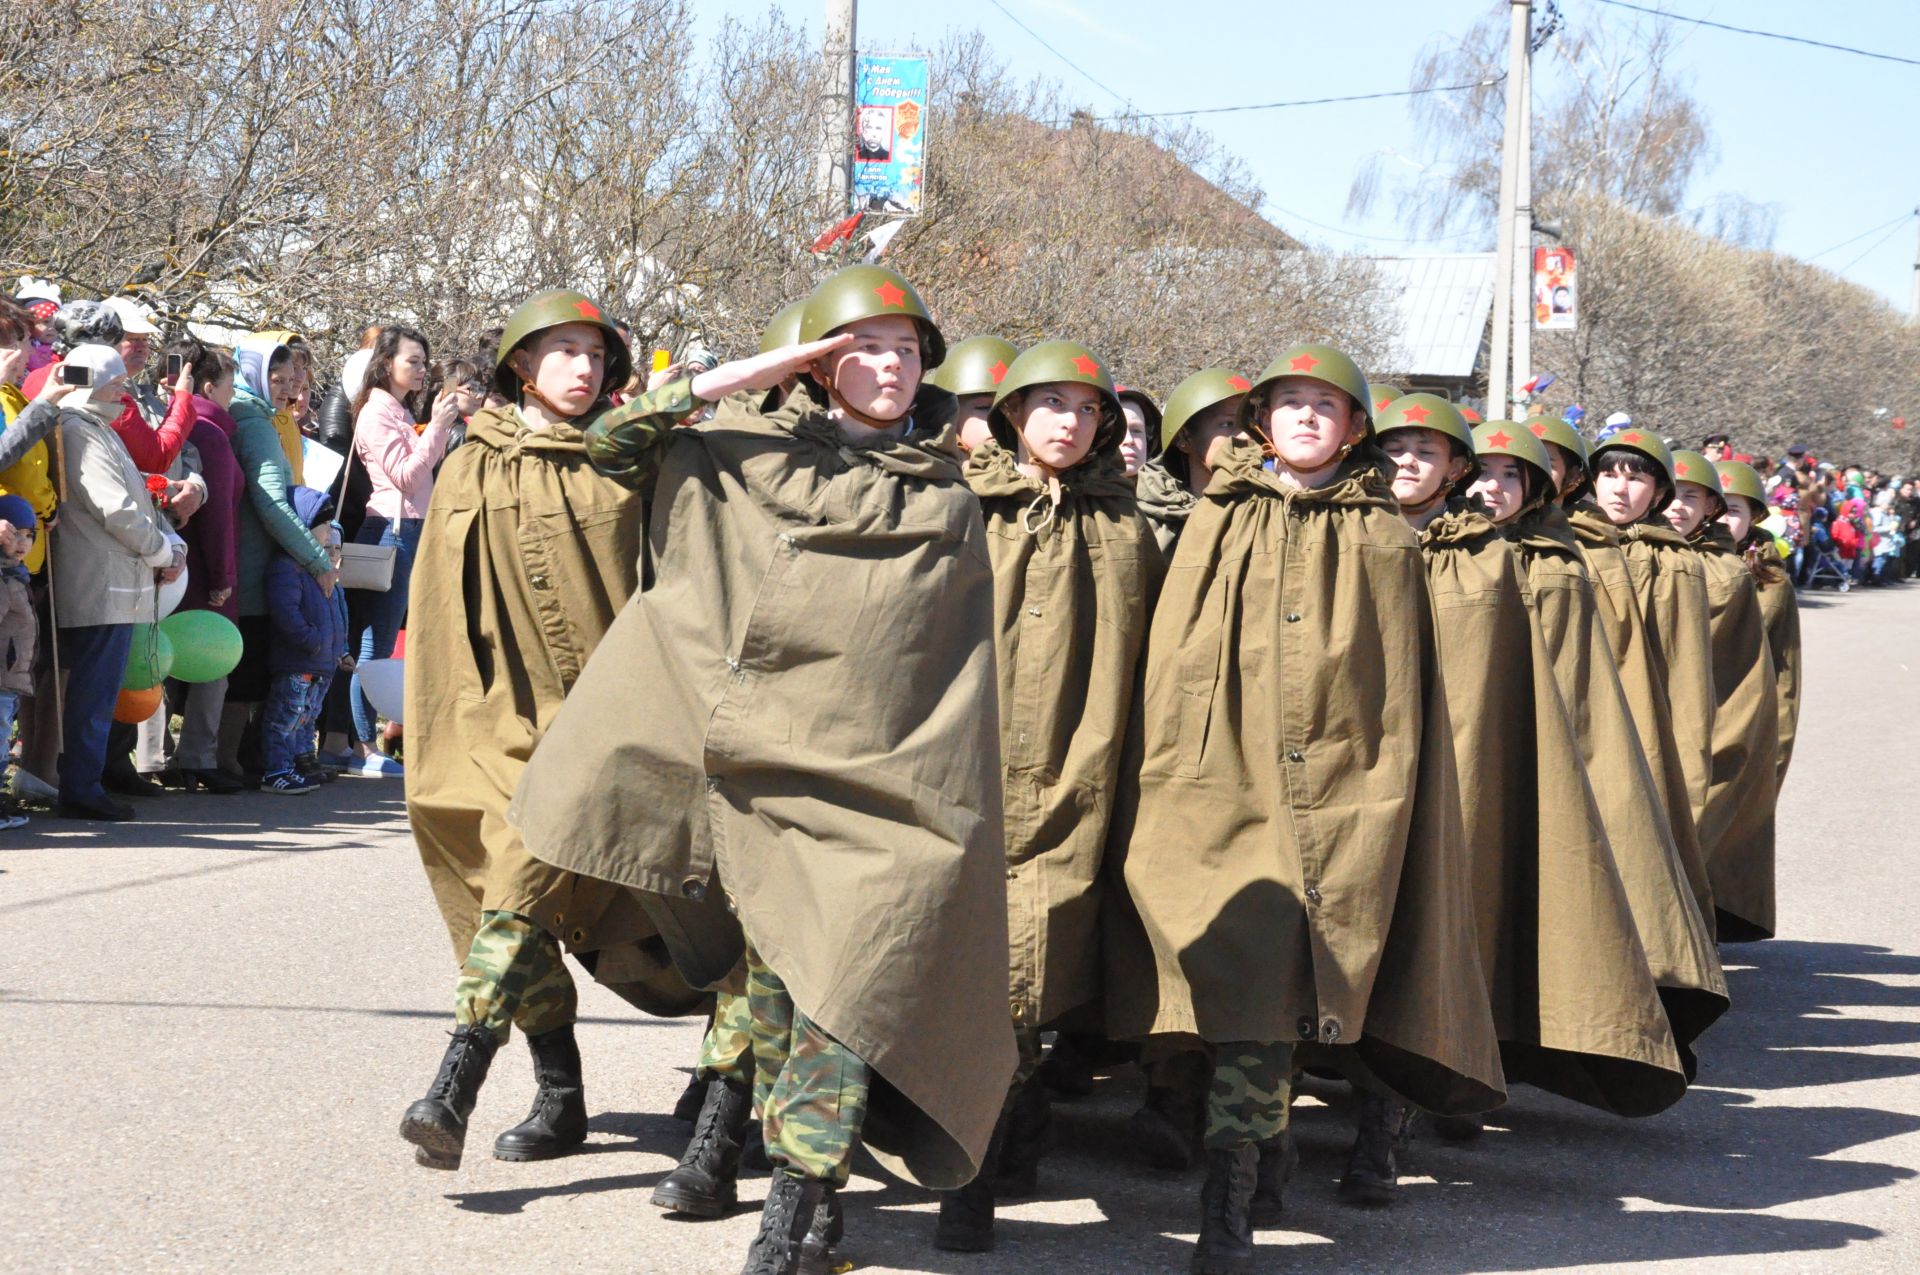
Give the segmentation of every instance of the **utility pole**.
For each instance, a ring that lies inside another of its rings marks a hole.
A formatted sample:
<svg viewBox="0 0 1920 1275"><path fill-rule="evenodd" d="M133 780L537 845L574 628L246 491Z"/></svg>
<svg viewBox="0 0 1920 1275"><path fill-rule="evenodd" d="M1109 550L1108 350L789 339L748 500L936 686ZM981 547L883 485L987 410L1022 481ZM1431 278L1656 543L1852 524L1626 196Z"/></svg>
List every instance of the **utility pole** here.
<svg viewBox="0 0 1920 1275"><path fill-rule="evenodd" d="M1531 336L1533 327L1531 162L1531 27L1529 23L1526 55L1520 66L1520 162L1516 172L1516 196L1514 214L1514 320L1511 373L1507 393L1513 407L1502 414L1510 419L1522 420L1526 413L1517 387L1531 378Z"/></svg>
<svg viewBox="0 0 1920 1275"><path fill-rule="evenodd" d="M854 54L856 31L856 0L826 0L823 45L825 69L824 124L819 166L821 188L834 217L843 217L851 211L851 162L853 143Z"/></svg>
<svg viewBox="0 0 1920 1275"><path fill-rule="evenodd" d="M1910 310L1910 322L1920 323L1920 234L1917 234L1916 250L1912 281L1912 298ZM1920 228L1920 207L1916 207L1914 211L1916 226Z"/></svg>
<svg viewBox="0 0 1920 1275"><path fill-rule="evenodd" d="M1523 153L1523 123L1530 112L1525 75L1530 50L1532 0L1510 0L1510 38L1497 226L1496 269L1486 407L1489 419L1507 415L1513 383L1513 352L1516 248L1515 220L1520 174L1530 160Z"/></svg>

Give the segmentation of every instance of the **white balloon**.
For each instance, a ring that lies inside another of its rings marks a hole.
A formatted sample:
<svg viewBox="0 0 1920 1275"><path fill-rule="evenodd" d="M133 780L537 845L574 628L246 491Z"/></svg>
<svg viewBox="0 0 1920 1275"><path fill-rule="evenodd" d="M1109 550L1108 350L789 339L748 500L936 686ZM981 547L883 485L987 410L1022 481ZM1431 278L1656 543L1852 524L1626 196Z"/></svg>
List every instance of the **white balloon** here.
<svg viewBox="0 0 1920 1275"><path fill-rule="evenodd" d="M161 581L157 584L158 598L158 616L163 619L172 614L179 607L187 590L189 571L183 567L180 575L172 582Z"/></svg>
<svg viewBox="0 0 1920 1275"><path fill-rule="evenodd" d="M371 705L378 714L396 723L403 723L404 687L404 659L388 658L370 660L360 663L356 669L362 689Z"/></svg>

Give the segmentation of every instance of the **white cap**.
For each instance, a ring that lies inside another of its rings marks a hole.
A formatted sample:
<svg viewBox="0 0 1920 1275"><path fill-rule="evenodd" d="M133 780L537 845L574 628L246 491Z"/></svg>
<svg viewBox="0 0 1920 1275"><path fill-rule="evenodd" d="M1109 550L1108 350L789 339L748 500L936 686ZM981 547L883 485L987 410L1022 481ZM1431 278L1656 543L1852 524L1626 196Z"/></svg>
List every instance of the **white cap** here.
<svg viewBox="0 0 1920 1275"><path fill-rule="evenodd" d="M39 301L51 301L57 305L62 301L61 288L50 281L23 275L13 298L23 304Z"/></svg>
<svg viewBox="0 0 1920 1275"><path fill-rule="evenodd" d="M62 361L69 365L93 368L95 385L101 385L126 376L127 371L122 357L114 347L101 344L83 344L73 348Z"/></svg>
<svg viewBox="0 0 1920 1275"><path fill-rule="evenodd" d="M152 310L131 297L118 296L105 299L104 303L120 320L123 332L128 335L158 335L161 329L152 322Z"/></svg>
<svg viewBox="0 0 1920 1275"><path fill-rule="evenodd" d="M364 348L351 353L344 363L341 380L344 394L350 404L357 401L365 385L365 378L373 356L373 350Z"/></svg>
<svg viewBox="0 0 1920 1275"><path fill-rule="evenodd" d="M1622 427L1631 425L1631 416L1625 412L1615 412L1607 417L1605 423L1606 427Z"/></svg>

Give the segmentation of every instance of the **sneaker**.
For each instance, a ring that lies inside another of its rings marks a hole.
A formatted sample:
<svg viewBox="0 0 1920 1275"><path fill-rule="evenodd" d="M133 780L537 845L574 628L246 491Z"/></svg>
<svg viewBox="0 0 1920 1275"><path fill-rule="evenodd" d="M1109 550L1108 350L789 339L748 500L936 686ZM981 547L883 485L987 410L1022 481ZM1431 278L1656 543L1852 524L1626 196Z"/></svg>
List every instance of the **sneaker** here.
<svg viewBox="0 0 1920 1275"><path fill-rule="evenodd" d="M344 773L352 769L356 764L357 760L350 749L339 753L320 751L315 755L320 766L336 774Z"/></svg>
<svg viewBox="0 0 1920 1275"><path fill-rule="evenodd" d="M318 784L330 783L339 777L337 772L328 768L321 763L315 754L304 754L295 758L293 767L296 772L311 782Z"/></svg>
<svg viewBox="0 0 1920 1275"><path fill-rule="evenodd" d="M400 764L379 753L371 753L365 758L357 761L345 772L353 776L365 778L398 779L403 778L404 772Z"/></svg>
<svg viewBox="0 0 1920 1275"><path fill-rule="evenodd" d="M43 802L54 803L58 801L59 795L57 788L45 782L23 768L16 766L13 773L11 791L16 797L28 798Z"/></svg>
<svg viewBox="0 0 1920 1275"><path fill-rule="evenodd" d="M314 790L318 785L291 770L287 770L264 776L259 787L259 791L283 795L304 795Z"/></svg>
<svg viewBox="0 0 1920 1275"><path fill-rule="evenodd" d="M8 831L27 826L31 821L26 815L10 811L0 810L0 831Z"/></svg>

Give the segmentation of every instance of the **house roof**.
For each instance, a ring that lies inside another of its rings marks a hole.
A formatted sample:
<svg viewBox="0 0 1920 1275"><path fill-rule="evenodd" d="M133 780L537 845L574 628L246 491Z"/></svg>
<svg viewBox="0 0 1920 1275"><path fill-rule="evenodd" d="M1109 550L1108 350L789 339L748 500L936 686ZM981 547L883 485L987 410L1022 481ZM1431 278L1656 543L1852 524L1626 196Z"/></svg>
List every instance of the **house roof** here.
<svg viewBox="0 0 1920 1275"><path fill-rule="evenodd" d="M1496 253L1452 253L1373 258L1383 294L1395 311L1398 329L1388 366L1380 369L1378 374L1412 378L1470 379L1478 369L1487 335L1494 294Z"/></svg>

